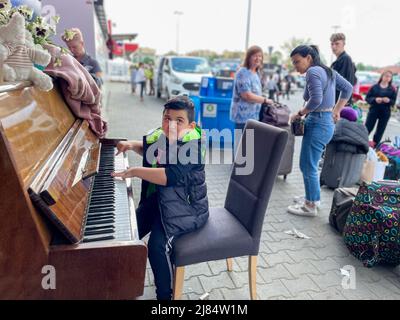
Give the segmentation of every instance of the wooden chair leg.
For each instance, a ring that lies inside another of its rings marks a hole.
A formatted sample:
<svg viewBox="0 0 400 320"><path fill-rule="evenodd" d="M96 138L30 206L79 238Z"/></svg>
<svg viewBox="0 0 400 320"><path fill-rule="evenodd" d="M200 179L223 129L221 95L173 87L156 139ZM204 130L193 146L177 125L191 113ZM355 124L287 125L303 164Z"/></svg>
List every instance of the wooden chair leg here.
<svg viewBox="0 0 400 320"><path fill-rule="evenodd" d="M233 262L233 258L227 258L226 260L227 266L227 270L228 272L232 272L233 270L233 266L232 268Z"/></svg>
<svg viewBox="0 0 400 320"><path fill-rule="evenodd" d="M178 300L181 298L183 286L184 278L184 267L176 267L175 270L173 285L173 300Z"/></svg>
<svg viewBox="0 0 400 320"><path fill-rule="evenodd" d="M251 300L257 300L256 284L257 256L249 256L249 264L248 268L249 276L249 280L250 296Z"/></svg>

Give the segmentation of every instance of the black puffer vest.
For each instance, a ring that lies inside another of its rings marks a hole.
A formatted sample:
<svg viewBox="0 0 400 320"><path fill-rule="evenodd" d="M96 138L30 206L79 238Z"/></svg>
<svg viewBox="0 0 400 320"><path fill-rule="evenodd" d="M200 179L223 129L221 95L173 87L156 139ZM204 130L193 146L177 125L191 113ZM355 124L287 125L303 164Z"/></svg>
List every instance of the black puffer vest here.
<svg viewBox="0 0 400 320"><path fill-rule="evenodd" d="M203 226L207 221L209 214L209 209L205 179L205 168L204 161L205 157L204 138L203 140L201 129L196 128L184 136L176 145L170 146L166 138L161 129L156 129L143 138L143 167L167 167L171 162L169 158L164 165L157 162L160 158L160 149L165 154L169 154L169 148L176 148L172 154L178 155L183 152L196 162L189 161L196 164L195 169L190 171L185 177L174 186L156 186L144 180L142 182L141 202L146 200L152 193L157 192L157 198L163 225L168 239L196 230ZM170 158L174 157L176 163L180 163L178 157L172 155Z"/></svg>

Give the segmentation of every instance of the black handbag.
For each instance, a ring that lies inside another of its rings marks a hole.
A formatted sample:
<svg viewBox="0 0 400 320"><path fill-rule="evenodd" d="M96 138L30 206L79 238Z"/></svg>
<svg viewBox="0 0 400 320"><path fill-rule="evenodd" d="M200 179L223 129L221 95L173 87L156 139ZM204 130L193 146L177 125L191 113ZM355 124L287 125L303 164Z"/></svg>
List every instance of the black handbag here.
<svg viewBox="0 0 400 320"><path fill-rule="evenodd" d="M305 128L305 120L301 119L297 119L291 123L291 130L293 135L296 136L304 136Z"/></svg>
<svg viewBox="0 0 400 320"><path fill-rule="evenodd" d="M296 136L304 136L305 130L305 120L300 118L301 119L296 119L296 120L291 122L291 130L293 135ZM303 107L305 106L306 102L304 102Z"/></svg>

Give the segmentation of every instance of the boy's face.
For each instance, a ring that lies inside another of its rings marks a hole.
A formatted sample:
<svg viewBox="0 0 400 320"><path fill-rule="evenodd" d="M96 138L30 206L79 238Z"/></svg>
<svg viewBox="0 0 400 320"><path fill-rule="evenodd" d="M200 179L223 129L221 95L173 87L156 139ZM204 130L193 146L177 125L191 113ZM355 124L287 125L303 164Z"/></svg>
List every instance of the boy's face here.
<svg viewBox="0 0 400 320"><path fill-rule="evenodd" d="M332 51L337 57L342 53L344 52L345 43L344 40L339 40L331 42L331 47Z"/></svg>
<svg viewBox="0 0 400 320"><path fill-rule="evenodd" d="M190 123L188 119L188 115L186 110L176 110L168 109L164 111L163 116L162 125L162 129L167 138L171 141L175 141L181 138L188 132L194 129L196 125L194 121Z"/></svg>

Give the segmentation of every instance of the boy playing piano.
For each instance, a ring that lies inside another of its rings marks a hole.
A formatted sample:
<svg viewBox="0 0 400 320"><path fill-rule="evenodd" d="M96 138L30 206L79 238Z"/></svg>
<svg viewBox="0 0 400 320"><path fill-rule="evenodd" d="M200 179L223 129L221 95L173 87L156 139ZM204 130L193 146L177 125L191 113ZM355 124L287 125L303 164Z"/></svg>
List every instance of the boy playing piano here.
<svg viewBox="0 0 400 320"><path fill-rule="evenodd" d="M122 178L135 177L142 179L141 199L136 212L140 239L150 233L148 244L148 254L155 281L157 300L170 300L172 296L172 287L173 271L170 257L173 249L174 239L183 234L199 229L206 223L209 214L204 162L205 152L201 129L197 127L194 121L194 104L187 96L179 96L168 101L164 106L162 126L145 136L142 141L119 142L117 146L118 153L132 150L143 156L143 167L133 167L121 172L112 174L113 176Z"/></svg>

